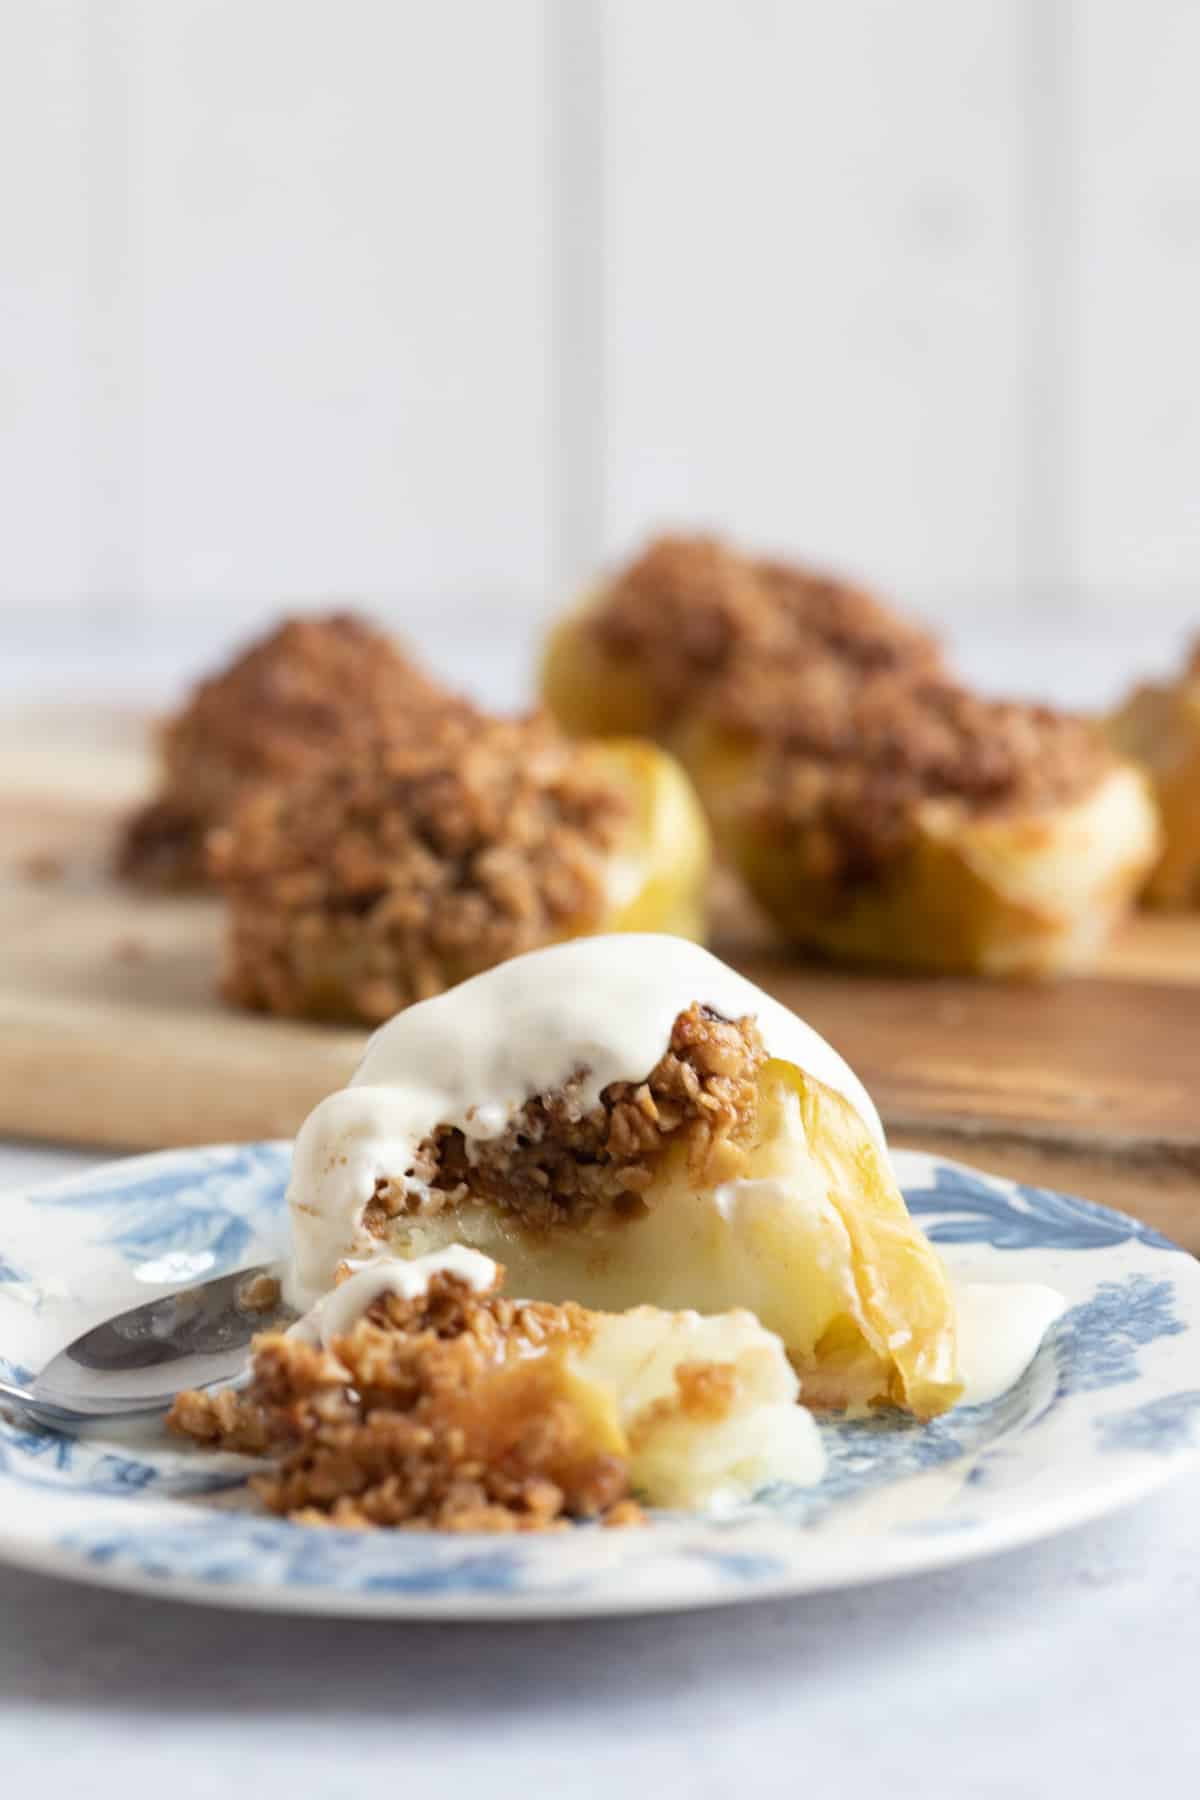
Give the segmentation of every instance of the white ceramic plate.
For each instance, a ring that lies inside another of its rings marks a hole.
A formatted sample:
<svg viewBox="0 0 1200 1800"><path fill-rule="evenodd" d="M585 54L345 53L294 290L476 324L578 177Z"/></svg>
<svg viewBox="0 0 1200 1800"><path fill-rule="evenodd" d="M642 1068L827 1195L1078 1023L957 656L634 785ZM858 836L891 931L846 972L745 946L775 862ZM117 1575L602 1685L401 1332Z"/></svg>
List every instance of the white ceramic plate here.
<svg viewBox="0 0 1200 1800"><path fill-rule="evenodd" d="M19 1564L105 1584L266 1610L420 1618L570 1616L704 1606L859 1583L951 1564L1028 1541L1105 1512L1151 1490L1200 1454L1200 1264L1127 1216L1044 1190L1025 1188L924 1156L900 1152L894 1160L909 1202L957 1275L1049 1283L1065 1294L1069 1306L1019 1385L1000 1400L923 1425L895 1417L826 1424L829 1473L815 1490L773 1489L728 1518L658 1516L646 1530L590 1529L519 1538L345 1531L302 1527L257 1515L246 1505L236 1465L161 1437L73 1439L0 1417L0 1555ZM282 1245L287 1145L266 1144L175 1152L128 1160L0 1204L0 1373L34 1369L86 1327L161 1290L273 1257Z"/></svg>

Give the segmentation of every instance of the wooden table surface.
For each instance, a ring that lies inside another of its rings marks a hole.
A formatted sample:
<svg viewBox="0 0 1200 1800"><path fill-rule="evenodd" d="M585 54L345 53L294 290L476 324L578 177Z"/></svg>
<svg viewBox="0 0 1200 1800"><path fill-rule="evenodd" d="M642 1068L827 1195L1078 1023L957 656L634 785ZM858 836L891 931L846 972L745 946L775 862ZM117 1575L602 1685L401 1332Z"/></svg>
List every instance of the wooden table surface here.
<svg viewBox="0 0 1200 1800"><path fill-rule="evenodd" d="M141 725L121 715L100 742L88 721L76 719L73 734L0 737L0 1133L134 1148L291 1134L313 1103L347 1078L365 1034L233 1013L214 998L222 919L216 900L141 897L115 885L106 869L116 820L147 779ZM717 950L810 1021L844 1053L875 1097L893 1142L960 1157L1023 1180L1070 1189L1138 1213L1200 1250L1200 917L1143 916L1128 922L1093 975L1050 985L850 973L807 965L783 954L726 898L719 909Z"/></svg>

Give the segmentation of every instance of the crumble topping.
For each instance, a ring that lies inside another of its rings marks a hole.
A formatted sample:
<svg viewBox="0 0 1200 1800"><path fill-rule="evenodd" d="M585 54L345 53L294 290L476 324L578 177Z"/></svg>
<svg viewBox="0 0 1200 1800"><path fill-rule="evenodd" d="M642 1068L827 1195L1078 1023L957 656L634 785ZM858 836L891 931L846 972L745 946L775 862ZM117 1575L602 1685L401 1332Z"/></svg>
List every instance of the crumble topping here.
<svg viewBox="0 0 1200 1800"><path fill-rule="evenodd" d="M918 809L928 799L942 798L980 812L1037 811L1083 798L1113 764L1092 725L1048 708L980 699L946 676L936 641L859 588L802 567L740 555L712 537L669 537L658 540L611 585L591 617L591 627L610 650L638 661L668 721L686 704L701 721L762 747L753 772L721 806L766 834L804 829L813 878L850 883L872 877L910 842Z"/></svg>
<svg viewBox="0 0 1200 1800"><path fill-rule="evenodd" d="M468 1196L505 1210L533 1229L546 1229L568 1218L574 1224L641 1214L659 1161L670 1146L680 1146L696 1186L709 1186L732 1175L741 1147L751 1140L757 1120L757 1075L767 1056L753 1019L730 1022L696 1003L675 1019L668 1050L643 1082L611 1083L591 1112L580 1109L578 1078L558 1092L532 1099L517 1113L502 1136L470 1141L456 1128L441 1126L420 1146L412 1170L398 1179L380 1181L363 1221L373 1234L385 1237L390 1218L435 1212Z"/></svg>
<svg viewBox="0 0 1200 1800"><path fill-rule="evenodd" d="M236 1303L239 1310L252 1313L268 1312L281 1303L281 1285L278 1279L265 1271L260 1271L245 1282L238 1293Z"/></svg>
<svg viewBox="0 0 1200 1800"><path fill-rule="evenodd" d="M163 797L148 802L127 820L117 851L117 873L124 878L149 888L184 889L202 885L206 877L205 839L213 820L181 798Z"/></svg>
<svg viewBox="0 0 1200 1800"><path fill-rule="evenodd" d="M448 1272L435 1273L424 1296L408 1300L385 1294L327 1351L278 1332L255 1339L252 1382L247 1390L180 1394L168 1419L169 1427L206 1445L273 1458L274 1466L250 1484L268 1510L300 1523L338 1526L509 1532L559 1528L571 1519L596 1518L611 1526L639 1523L644 1515L630 1497L626 1458L597 1450L584 1420L569 1400L555 1348L588 1341L588 1315L577 1306L514 1302L499 1296L500 1270L494 1289L482 1295Z"/></svg>
<svg viewBox="0 0 1200 1800"><path fill-rule="evenodd" d="M896 613L865 590L822 572L775 561L762 561L755 564L758 575L790 623L798 660L818 649L843 660L860 670L909 668L933 671L941 667L941 647L927 630Z"/></svg>
<svg viewBox="0 0 1200 1800"><path fill-rule="evenodd" d="M812 656L835 655L856 668L938 666L941 653L928 634L892 613L868 593L825 574L796 565L747 557L712 537L664 537L656 541L610 585L589 623L606 648L635 661L656 694L665 721L745 653L773 665L780 658L799 668Z"/></svg>
<svg viewBox="0 0 1200 1800"><path fill-rule="evenodd" d="M849 881L871 877L909 844L920 806L931 799L959 803L977 814L1036 812L1082 799L1113 766L1113 757L1089 721L1045 707L981 698L940 677L903 670L866 673L828 657L796 670L742 662L712 699L709 715L717 724L762 745L764 754L736 800L765 832L806 830L813 877Z"/></svg>
<svg viewBox="0 0 1200 1800"><path fill-rule="evenodd" d="M662 1423L681 1416L702 1423L715 1424L728 1417L736 1402L739 1386L739 1372L733 1364L704 1361L679 1363L674 1371L675 1391L648 1403L630 1424L630 1442L635 1449L651 1437Z"/></svg>
<svg viewBox="0 0 1200 1800"><path fill-rule="evenodd" d="M469 713L467 703L450 695L409 661L392 638L353 613L288 619L216 674L198 683L184 707L163 726L160 743L163 771L163 791L129 821L119 853L120 872L147 885L192 886L205 879L205 838L210 828L227 820L247 787L261 781L288 780L320 766L332 749L358 745L380 733L403 734L415 720L444 709Z"/></svg>
<svg viewBox="0 0 1200 1800"><path fill-rule="evenodd" d="M239 1004L284 1014L352 1018L374 1023L500 961L601 923L606 906L607 854L618 843L630 800L585 748L565 740L542 715L506 721L450 714L430 719L408 742L376 740L296 782L257 789L242 802L231 828L213 839L213 866L230 904L225 993Z"/></svg>

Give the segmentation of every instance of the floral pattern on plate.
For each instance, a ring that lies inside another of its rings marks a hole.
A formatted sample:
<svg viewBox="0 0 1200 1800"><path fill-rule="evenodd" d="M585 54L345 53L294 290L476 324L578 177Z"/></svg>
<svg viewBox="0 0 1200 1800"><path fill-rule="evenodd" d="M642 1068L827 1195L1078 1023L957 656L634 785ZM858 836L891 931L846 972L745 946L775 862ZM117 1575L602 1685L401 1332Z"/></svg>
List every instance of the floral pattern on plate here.
<svg viewBox="0 0 1200 1800"><path fill-rule="evenodd" d="M904 1151L894 1158L910 1206L959 1278L1047 1282L1064 1293L1069 1305L1019 1384L997 1400L923 1425L895 1414L823 1423L829 1465L821 1484L807 1491L773 1486L737 1512L716 1518L657 1515L645 1531L610 1532L586 1527L544 1537L492 1539L302 1527L258 1515L244 1498L245 1462L171 1443L154 1427L70 1437L0 1415L0 1555L62 1574L193 1598L272 1609L419 1617L571 1615L711 1604L850 1584L946 1564L1032 1539L1136 1498L1200 1455L1200 1266L1147 1226L1103 1207ZM288 1146L270 1143L165 1153L117 1164L6 1201L0 1265L0 1375L19 1380L90 1324L168 1288L277 1256L284 1242Z"/></svg>

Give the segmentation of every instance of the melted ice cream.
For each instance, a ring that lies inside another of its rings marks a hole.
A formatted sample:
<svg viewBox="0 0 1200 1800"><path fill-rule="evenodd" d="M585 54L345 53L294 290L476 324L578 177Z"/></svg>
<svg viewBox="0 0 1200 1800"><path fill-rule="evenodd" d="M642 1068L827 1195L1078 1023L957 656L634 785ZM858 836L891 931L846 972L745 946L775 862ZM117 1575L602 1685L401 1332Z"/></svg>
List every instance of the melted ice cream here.
<svg viewBox="0 0 1200 1800"><path fill-rule="evenodd" d="M1048 1329L1065 1311L1065 1301L1057 1291L1044 1285L968 1282L955 1286L958 1309L958 1358L963 1390L959 1405L976 1405L995 1399L1014 1385L1032 1361Z"/></svg>

